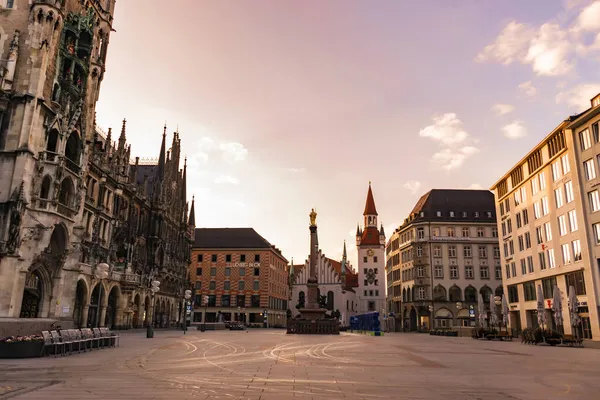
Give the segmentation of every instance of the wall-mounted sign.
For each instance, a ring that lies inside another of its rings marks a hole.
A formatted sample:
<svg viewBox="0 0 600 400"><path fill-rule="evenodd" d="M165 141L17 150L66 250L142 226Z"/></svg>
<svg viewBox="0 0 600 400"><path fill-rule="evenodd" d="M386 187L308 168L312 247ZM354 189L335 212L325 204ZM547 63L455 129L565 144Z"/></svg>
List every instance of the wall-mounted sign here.
<svg viewBox="0 0 600 400"><path fill-rule="evenodd" d="M260 267L260 263L247 263L238 262L234 263L230 263L226 264L229 266L238 267Z"/></svg>

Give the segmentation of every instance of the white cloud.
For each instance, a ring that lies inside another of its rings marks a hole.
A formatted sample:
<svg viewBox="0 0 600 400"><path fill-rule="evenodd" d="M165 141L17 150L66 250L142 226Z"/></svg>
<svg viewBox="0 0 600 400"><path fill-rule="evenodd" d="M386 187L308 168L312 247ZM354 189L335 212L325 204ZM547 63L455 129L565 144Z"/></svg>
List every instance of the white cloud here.
<svg viewBox="0 0 600 400"><path fill-rule="evenodd" d="M424 137L428 137L439 142L444 145L451 146L465 142L469 136L462 128L462 121L460 121L455 113L445 113L444 115L433 117L434 124L421 129L419 136Z"/></svg>
<svg viewBox="0 0 600 400"><path fill-rule="evenodd" d="M570 54L573 50L573 44L568 35L558 24L553 24L547 23L542 25L536 35L531 41L527 55L524 60L525 63L531 64L534 71L537 75L544 76L560 76L565 75L572 71L573 67L573 61L569 59Z"/></svg>
<svg viewBox="0 0 600 400"><path fill-rule="evenodd" d="M468 189L477 190L482 190L483 188L483 186L479 184L475 183L473 184L471 184L468 188Z"/></svg>
<svg viewBox="0 0 600 400"><path fill-rule="evenodd" d="M502 129L504 136L510 139L519 139L527 135L527 132L524 126L522 121L516 121L504 126Z"/></svg>
<svg viewBox="0 0 600 400"><path fill-rule="evenodd" d="M404 183L403 187L408 190L414 195L415 194L419 191L421 187L421 183L418 181L411 180Z"/></svg>
<svg viewBox="0 0 600 400"><path fill-rule="evenodd" d="M233 177L226 175L221 175L217 177L216 177L214 181L217 184L228 184L237 185L239 184L239 180Z"/></svg>
<svg viewBox="0 0 600 400"><path fill-rule="evenodd" d="M512 112L516 108L512 105L508 104L495 104L492 108L491 110L498 116L505 115Z"/></svg>
<svg viewBox="0 0 600 400"><path fill-rule="evenodd" d="M510 21L505 27L493 43L486 46L477 56L475 60L478 62L495 61L504 65L508 65L514 62L521 62L527 54L530 42L534 36L535 32L530 26L514 21Z"/></svg>
<svg viewBox="0 0 600 400"><path fill-rule="evenodd" d="M586 6L579 15L573 28L574 32L583 31L592 32L596 32L600 31L600 1L596 1Z"/></svg>
<svg viewBox="0 0 600 400"><path fill-rule="evenodd" d="M232 163L236 162L243 161L247 158L248 151L241 143L233 142L227 143L221 143L220 148L223 153L223 159L228 162Z"/></svg>
<svg viewBox="0 0 600 400"><path fill-rule="evenodd" d="M438 142L442 149L432 156L432 161L439 167L443 169L449 170L460 167L468 157L480 151L472 145L475 141L470 136L463 128L463 122L453 113L446 113L433 118L434 124L427 126L420 131L419 136L423 137L427 137Z"/></svg>
<svg viewBox="0 0 600 400"><path fill-rule="evenodd" d="M557 104L565 104L569 107L579 112L583 111L591 107L590 99L600 93L600 84L594 83L590 83L588 84L581 84L572 88L569 90L559 93L556 97Z"/></svg>
<svg viewBox="0 0 600 400"><path fill-rule="evenodd" d="M472 146L467 146L455 149L447 148L440 151L434 154L431 160L440 167L446 170L450 170L458 168L463 165L467 158L474 154L478 153L480 150Z"/></svg>
<svg viewBox="0 0 600 400"><path fill-rule="evenodd" d="M535 96L537 92L537 88L533 85L532 81L527 81L518 85L519 90L520 90L527 96L531 97Z"/></svg>

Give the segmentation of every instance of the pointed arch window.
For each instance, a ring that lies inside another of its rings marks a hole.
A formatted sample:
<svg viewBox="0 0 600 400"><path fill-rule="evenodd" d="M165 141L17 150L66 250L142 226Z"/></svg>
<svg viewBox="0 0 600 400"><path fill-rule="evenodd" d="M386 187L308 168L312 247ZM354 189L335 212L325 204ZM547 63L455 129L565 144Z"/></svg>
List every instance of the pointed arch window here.
<svg viewBox="0 0 600 400"><path fill-rule="evenodd" d="M46 175L43 179L39 197L42 199L48 199L49 197L52 180L52 178L48 175Z"/></svg>

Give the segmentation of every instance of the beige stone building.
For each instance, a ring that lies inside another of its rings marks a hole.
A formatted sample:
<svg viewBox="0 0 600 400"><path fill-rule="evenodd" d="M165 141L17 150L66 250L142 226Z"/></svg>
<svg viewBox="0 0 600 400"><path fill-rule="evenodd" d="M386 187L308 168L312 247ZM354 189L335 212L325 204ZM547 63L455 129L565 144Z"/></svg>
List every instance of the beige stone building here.
<svg viewBox="0 0 600 400"><path fill-rule="evenodd" d="M461 326L474 326L479 295L483 296L486 308L489 308L489 295L502 295L502 282L497 228L493 194L486 190L433 189L421 197L403 224L394 231L386 245L387 296L389 309L396 317L396 330L415 330Z"/></svg>
<svg viewBox="0 0 600 400"><path fill-rule="evenodd" d="M241 321L250 325L262 325L266 321L272 326L285 326L289 295L288 274L288 262L279 250L251 228L197 228L192 251L192 258L190 266L190 279L194 285L194 308L193 323L225 321ZM204 303L203 296L208 296L208 304Z"/></svg>
<svg viewBox="0 0 600 400"><path fill-rule="evenodd" d="M591 108L562 122L497 182L492 186L496 199L496 209L499 216L498 225L501 232L503 276L505 289L510 303L510 324L515 331L538 326L536 297L537 287L542 286L547 324L556 329L552 308L553 287L557 284L563 300L564 331L568 334L572 333L567 305L568 287L574 286L577 297L579 315L581 319L580 334L587 339L600 339L600 323L598 315L598 296L600 265L600 198L598 186L600 182L600 140L599 135L600 95L592 99Z"/></svg>

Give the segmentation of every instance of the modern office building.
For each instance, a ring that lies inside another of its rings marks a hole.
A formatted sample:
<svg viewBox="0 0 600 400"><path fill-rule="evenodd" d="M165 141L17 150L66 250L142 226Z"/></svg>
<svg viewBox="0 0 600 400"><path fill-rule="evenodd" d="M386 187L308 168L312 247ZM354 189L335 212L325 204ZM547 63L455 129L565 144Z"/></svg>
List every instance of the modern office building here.
<svg viewBox="0 0 600 400"><path fill-rule="evenodd" d="M193 323L229 321L241 321L247 324L262 325L265 321L265 313L270 326L285 326L289 295L288 262L279 249L272 245L252 228L196 228L195 233L195 240L192 250L190 269L190 279L195 285ZM204 295L209 297L207 305L203 299Z"/></svg>
<svg viewBox="0 0 600 400"><path fill-rule="evenodd" d="M499 245L493 194L486 190L433 189L421 197L403 224L394 231L386 245L386 268L388 287L388 308L396 317L396 330L423 330L456 326L474 326L479 295L483 296L485 306L489 308L489 295L502 295L502 283Z"/></svg>
<svg viewBox="0 0 600 400"><path fill-rule="evenodd" d="M538 326L536 294L538 286L542 286L547 325L556 329L552 309L553 290L556 284L561 292L565 333L572 333L567 305L569 287L573 286L577 295L578 312L581 322L578 332L585 338L597 340L600 336L600 324L598 314L598 298L600 258L600 163L600 142L598 125L600 120L600 95L592 99L591 108L562 122L499 180L492 186L496 199L496 209L499 216L498 226L501 231L503 278L510 305L510 325L517 330Z"/></svg>

